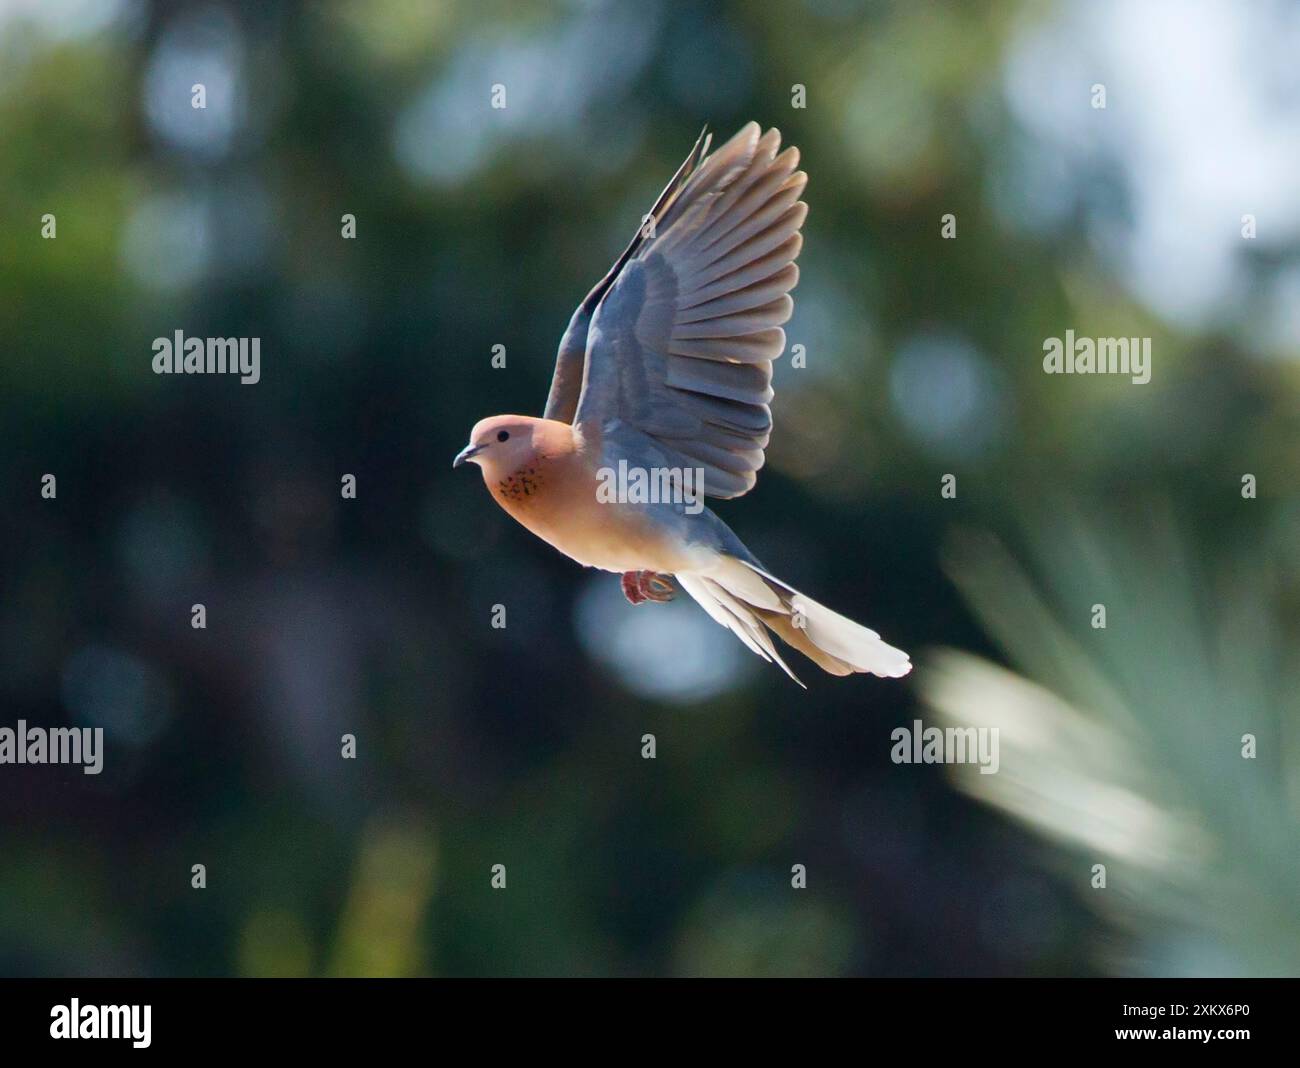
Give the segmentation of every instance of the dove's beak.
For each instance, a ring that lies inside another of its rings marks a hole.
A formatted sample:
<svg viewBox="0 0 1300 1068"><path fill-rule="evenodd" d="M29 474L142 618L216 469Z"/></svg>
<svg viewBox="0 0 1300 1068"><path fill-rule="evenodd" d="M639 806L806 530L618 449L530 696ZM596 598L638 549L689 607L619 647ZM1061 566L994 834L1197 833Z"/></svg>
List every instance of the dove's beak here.
<svg viewBox="0 0 1300 1068"><path fill-rule="evenodd" d="M465 447L461 452L457 454L453 461L453 469L460 466L481 451L482 446L476 446L471 444Z"/></svg>

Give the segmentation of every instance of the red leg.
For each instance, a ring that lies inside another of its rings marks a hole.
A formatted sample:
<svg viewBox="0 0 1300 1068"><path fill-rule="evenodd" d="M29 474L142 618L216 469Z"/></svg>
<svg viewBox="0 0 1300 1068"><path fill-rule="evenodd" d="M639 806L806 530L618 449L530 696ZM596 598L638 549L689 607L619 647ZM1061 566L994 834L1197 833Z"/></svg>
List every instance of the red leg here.
<svg viewBox="0 0 1300 1068"><path fill-rule="evenodd" d="M659 602L667 602L673 600L677 594L671 575L645 571L642 575L642 592L651 600Z"/></svg>
<svg viewBox="0 0 1300 1068"><path fill-rule="evenodd" d="M676 594L670 575L662 574L646 570L624 572L621 578L622 589L627 600L634 605L648 601L665 602L673 600Z"/></svg>
<svg viewBox="0 0 1300 1068"><path fill-rule="evenodd" d="M622 574L621 579L622 590L627 600L634 605L640 604L648 598L641 593L638 578L641 572L630 571Z"/></svg>

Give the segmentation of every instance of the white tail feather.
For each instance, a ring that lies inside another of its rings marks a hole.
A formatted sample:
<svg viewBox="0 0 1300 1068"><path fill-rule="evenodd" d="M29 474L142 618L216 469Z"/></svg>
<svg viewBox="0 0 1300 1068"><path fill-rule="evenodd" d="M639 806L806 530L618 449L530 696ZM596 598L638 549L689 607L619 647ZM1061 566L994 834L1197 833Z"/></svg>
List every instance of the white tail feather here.
<svg viewBox="0 0 1300 1068"><path fill-rule="evenodd" d="M800 681L783 661L764 628L768 627L831 674L869 673L894 679L905 675L912 669L908 654L884 642L877 633L829 609L751 564L731 556L722 556L707 573L676 575L683 588L720 624L729 628L754 652L766 660L775 660L796 682Z"/></svg>
<svg viewBox="0 0 1300 1068"><path fill-rule="evenodd" d="M798 685L804 686L777 652L761 623L748 606L740 602L718 583L704 576L678 573L675 577L690 596L700 604L715 621L731 630L755 653L767 662L775 661Z"/></svg>

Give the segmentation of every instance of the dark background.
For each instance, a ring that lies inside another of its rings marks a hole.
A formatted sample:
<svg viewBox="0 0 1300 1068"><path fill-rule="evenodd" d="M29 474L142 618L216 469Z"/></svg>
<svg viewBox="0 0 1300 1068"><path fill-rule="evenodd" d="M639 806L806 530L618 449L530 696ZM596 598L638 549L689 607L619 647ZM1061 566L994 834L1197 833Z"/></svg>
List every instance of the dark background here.
<svg viewBox="0 0 1300 1068"><path fill-rule="evenodd" d="M0 722L104 727L106 769L0 766L0 972L11 975L814 974L927 975L1294 974L1300 962L1300 748L1296 676L1300 254L1300 13L1294 3L561 3L172 3L0 0ZM449 469L473 422L493 412L541 413L556 344L573 307L614 258L705 122L723 139L751 117L802 149L810 209L789 343L805 345L807 368L777 365L776 430L757 489L717 509L775 573L911 651L918 668L904 681L822 677L801 661L804 693L689 604L626 606L613 575L583 572L500 514L473 472ZM890 763L890 731L914 721L1000 726L999 774ZM1044 375L1042 341L1065 333L1152 338L1153 381ZM262 380L152 374L152 342L175 332L262 338ZM356 734L358 759L340 759L341 734ZM791 865L807 865L808 889L791 889ZM57 475L57 499L40 498L42 474Z"/></svg>

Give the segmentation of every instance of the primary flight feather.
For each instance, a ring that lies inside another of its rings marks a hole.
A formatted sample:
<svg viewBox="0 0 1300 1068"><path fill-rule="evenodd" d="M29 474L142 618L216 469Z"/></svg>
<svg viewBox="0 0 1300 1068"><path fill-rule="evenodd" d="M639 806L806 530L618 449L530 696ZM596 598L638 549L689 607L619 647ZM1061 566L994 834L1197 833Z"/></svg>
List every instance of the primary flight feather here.
<svg viewBox="0 0 1300 1068"><path fill-rule="evenodd" d="M671 599L674 580L712 616L756 653L799 681L777 651L768 630L833 674L867 673L896 678L910 671L910 658L874 633L773 578L701 497L737 498L754 486L771 430L772 363L785 349L784 323L791 317L806 206L801 199L807 180L794 147L780 151L780 133L749 123L712 155L704 133L651 209L622 255L576 310L562 340L543 418L503 414L479 421L454 464L477 463L492 497L519 523L579 563L622 574L624 591L631 602ZM648 486L676 493L609 493L615 472Z"/></svg>

